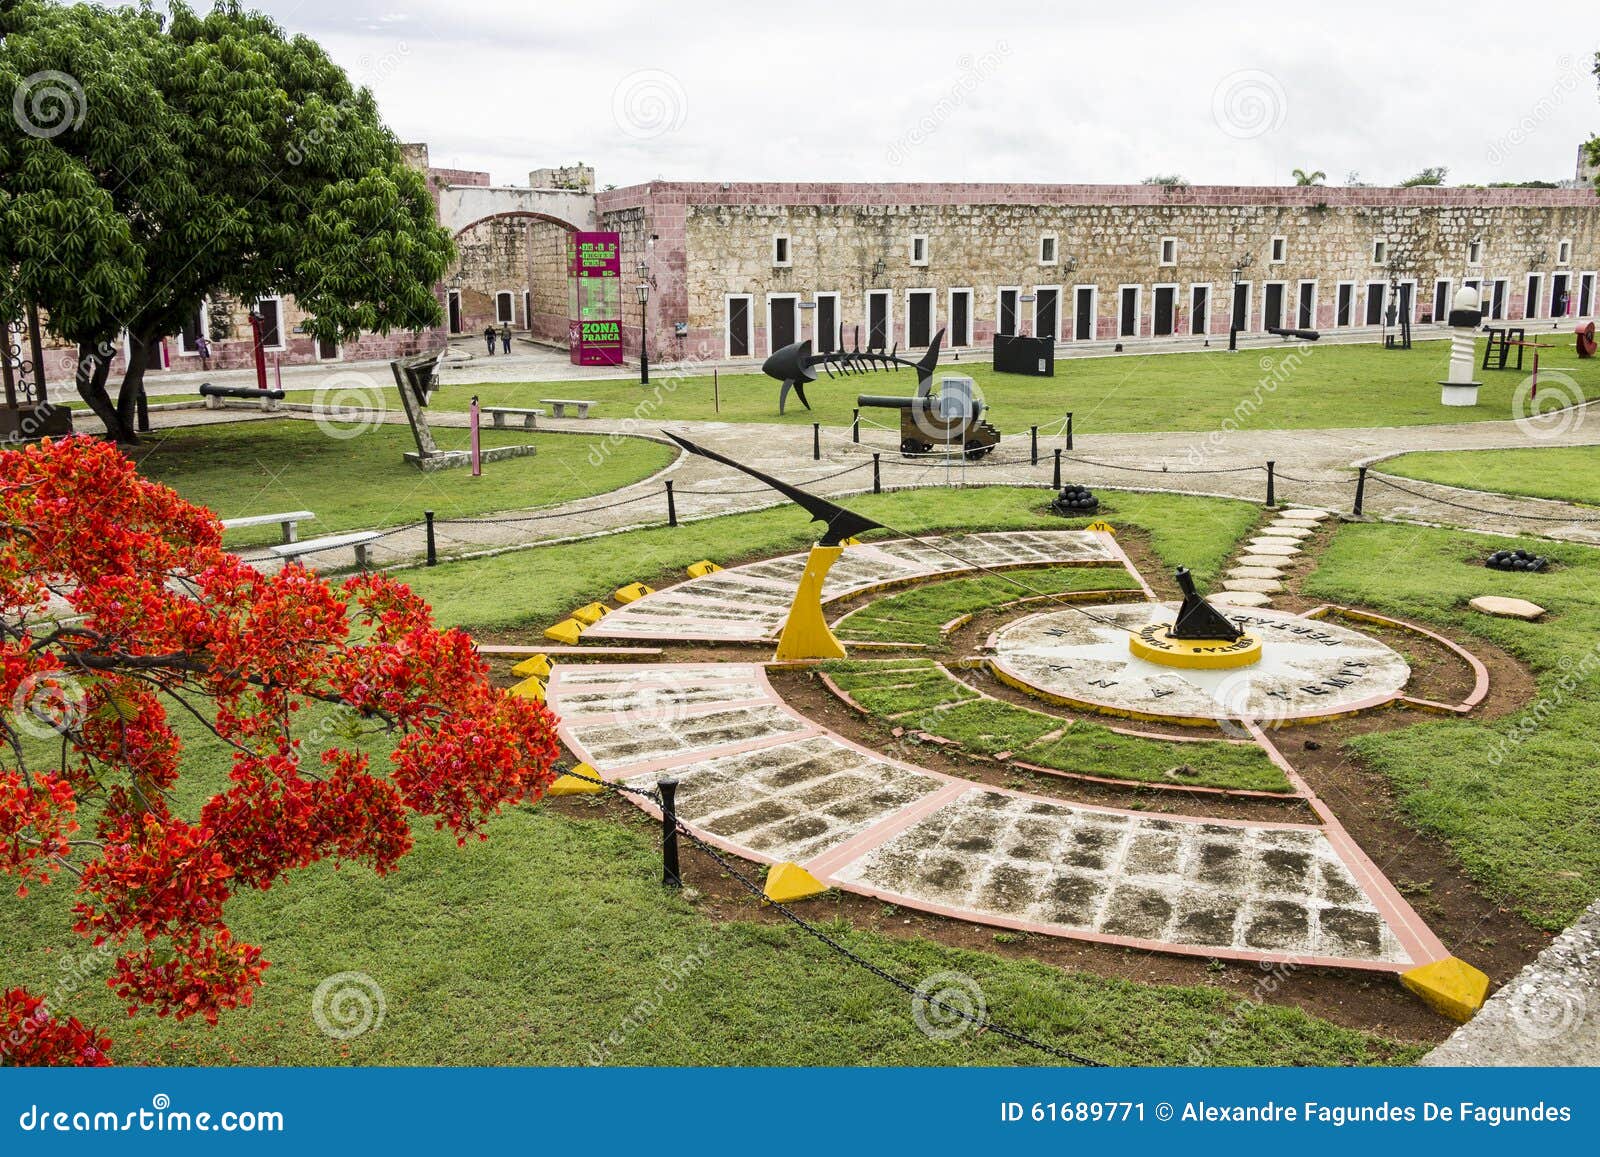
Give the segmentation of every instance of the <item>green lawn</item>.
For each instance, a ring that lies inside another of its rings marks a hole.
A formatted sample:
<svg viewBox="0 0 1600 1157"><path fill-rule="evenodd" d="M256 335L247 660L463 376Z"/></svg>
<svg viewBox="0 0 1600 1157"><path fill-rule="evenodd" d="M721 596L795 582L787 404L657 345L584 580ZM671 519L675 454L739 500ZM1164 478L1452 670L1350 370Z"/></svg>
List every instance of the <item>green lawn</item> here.
<svg viewBox="0 0 1600 1157"><path fill-rule="evenodd" d="M636 580L658 586L684 579L683 567L705 557L720 562L756 554L765 556L801 549L815 540L816 527L790 506L726 516L670 528L664 527L613 534L579 542L539 547L487 558L403 571L400 575L432 604L441 623L484 629L542 629L582 605ZM1204 583L1213 575L1242 536L1261 517L1259 508L1241 501L1103 490L1100 518L1145 529L1155 550L1170 567L1187 562ZM1063 520L1043 512L1050 493L1041 488L987 487L967 490L925 490L850 496L848 506L909 534L964 527L992 530L1082 527L1088 520ZM1125 582L1119 571L1108 568L1088 572L1119 585Z"/></svg>
<svg viewBox="0 0 1600 1157"><path fill-rule="evenodd" d="M1477 407L1448 410L1439 403L1439 383L1447 369L1448 343L1419 340L1410 351L1386 350L1375 341L1356 345L1278 345L1238 352L1138 353L1058 360L1054 379L995 374L985 354L941 363L942 372L974 377L991 408L990 418L1005 432L1026 432L1030 424L1050 426L1072 410L1078 434L1144 431L1212 431L1224 424L1255 430L1391 426L1510 419L1513 391L1526 387L1523 373L1486 371ZM643 422L687 419L848 426L859 393L910 394L916 386L912 370L873 373L831 380L824 376L806 390L815 410L808 412L792 397L788 414L777 416L778 383L758 373L717 375L716 399L711 375L675 377L665 366L654 369L649 388L627 379L552 383L492 383L444 386L432 403L443 409L465 410L473 393L486 405L537 405L541 395L580 396L601 402L597 416ZM1541 372L1559 371L1573 376L1587 397L1600 396L1600 362L1577 360L1571 335L1539 331L1532 336L1557 343L1541 357ZM892 426L899 420L893 411L867 410L865 416ZM296 391L290 400L311 402L313 391Z"/></svg>
<svg viewBox="0 0 1600 1157"><path fill-rule="evenodd" d="M1558 565L1541 574L1500 573L1473 564L1508 540L1456 531L1387 525L1345 525L1304 584L1307 595L1361 604L1442 625L1469 645L1473 635L1490 640L1527 662L1538 677L1540 696L1524 710L1492 724L1466 719L1422 723L1357 739L1353 749L1392 780L1409 821L1442 836L1489 893L1545 928L1562 928L1600 893L1600 769L1595 734L1600 700L1600 549L1544 540L1536 548ZM1490 617L1466 608L1469 598L1491 593L1531 599L1550 611L1545 621L1530 623Z"/></svg>
<svg viewBox="0 0 1600 1157"><path fill-rule="evenodd" d="M304 509L316 512L317 521L301 525L302 538L360 529L377 529L421 520L425 509L434 509L439 518L463 517L563 502L607 492L644 478L672 463L677 451L646 439L624 439L604 455L591 455L600 442L577 435L502 431L483 433L484 447L527 442L538 447L536 456L494 462L475 480L465 468L424 473L403 461L403 452L416 449L408 427L384 426L361 430L347 422L329 428L348 437L333 436L312 420L286 419L175 429L157 432L133 452L143 474L176 489L186 499L207 506L224 518ZM231 532L225 541L231 547L277 542L280 534L276 525ZM463 429L440 429L435 432L440 449L465 449L469 433Z"/></svg>
<svg viewBox="0 0 1600 1157"><path fill-rule="evenodd" d="M1408 454L1379 463L1374 469L1404 477L1479 490L1600 505L1600 446L1581 447L1538 447L1486 450L1421 452Z"/></svg>
<svg viewBox="0 0 1600 1157"><path fill-rule="evenodd" d="M715 921L696 905L694 893L662 889L655 823L630 809L619 819L557 814L542 805L514 809L489 825L489 840L458 849L449 835L419 824L415 851L386 879L358 867L317 866L266 891L242 894L229 908L229 923L241 938L263 946L271 966L253 1007L224 1014L217 1028L144 1016L129 1020L104 985L83 940L70 933L71 886L59 882L20 900L10 888L0 893L0 988L23 984L53 995L52 1010L109 1027L122 1064L375 1065L651 1065L1048 1064L1052 1058L989 1033L934 1041L915 1027L910 998L789 926ZM1186 1064L1197 1054L1216 1064L1329 1065L1407 1063L1424 1051L1282 1008L1242 1000L1231 987L1143 985L851 928L823 900L805 909L845 944L913 984L943 970L965 973L980 983L991 1016L1047 1041L1116 1064ZM322 1035L312 1016L313 993L325 977L362 972L381 988L386 1009L381 1027L346 1042ZM192 812L205 790L225 785L226 757L215 742L190 749L177 805Z"/></svg>

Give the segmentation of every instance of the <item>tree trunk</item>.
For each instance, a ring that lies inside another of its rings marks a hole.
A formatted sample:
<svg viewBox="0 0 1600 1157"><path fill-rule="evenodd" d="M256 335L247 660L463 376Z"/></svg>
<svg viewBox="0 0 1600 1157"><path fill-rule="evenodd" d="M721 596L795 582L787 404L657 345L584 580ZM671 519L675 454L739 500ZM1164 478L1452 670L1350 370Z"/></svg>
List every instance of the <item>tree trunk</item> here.
<svg viewBox="0 0 1600 1157"><path fill-rule="evenodd" d="M80 341L75 376L75 385L80 396L105 426L105 438L121 443L136 443L138 439L132 423L123 421L117 406L113 405L106 388L110 365L110 343L94 344Z"/></svg>
<svg viewBox="0 0 1600 1157"><path fill-rule="evenodd" d="M144 389L144 380L150 347L160 340L159 335L130 330L128 335L129 359L118 395L117 408L120 421L130 431L136 430L137 405Z"/></svg>

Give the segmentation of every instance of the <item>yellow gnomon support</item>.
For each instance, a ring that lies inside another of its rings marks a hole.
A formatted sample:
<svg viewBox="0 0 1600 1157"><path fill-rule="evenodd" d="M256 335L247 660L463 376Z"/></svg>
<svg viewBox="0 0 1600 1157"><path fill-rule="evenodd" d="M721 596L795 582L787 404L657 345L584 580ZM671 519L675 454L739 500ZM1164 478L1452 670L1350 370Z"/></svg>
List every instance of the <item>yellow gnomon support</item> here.
<svg viewBox="0 0 1600 1157"><path fill-rule="evenodd" d="M609 608L598 601L585 605L572 612L572 617L585 625L592 625L609 613Z"/></svg>
<svg viewBox="0 0 1600 1157"><path fill-rule="evenodd" d="M574 618L569 618L562 621L545 630L545 637L559 643L566 645L574 645L579 641L584 629L584 625Z"/></svg>
<svg viewBox="0 0 1600 1157"><path fill-rule="evenodd" d="M1129 651L1137 657L1166 666L1193 669L1223 669L1247 666L1259 661L1263 652L1260 637L1247 633L1236 640L1175 639L1170 636L1170 627L1165 624L1152 624L1129 636Z"/></svg>
<svg viewBox="0 0 1600 1157"><path fill-rule="evenodd" d="M775 661L844 658L847 652L830 630L822 612L821 595L826 574L843 552L843 546L813 545L777 646Z"/></svg>
<svg viewBox="0 0 1600 1157"><path fill-rule="evenodd" d="M547 680L551 672L551 665L547 656L541 653L533 656L518 663L511 668L511 673L520 677L535 677Z"/></svg>
<svg viewBox="0 0 1600 1157"><path fill-rule="evenodd" d="M690 578L699 578L724 569L710 560L702 560L692 564L685 568Z"/></svg>
<svg viewBox="0 0 1600 1157"><path fill-rule="evenodd" d="M510 693L515 696L540 702L544 702L546 697L544 683L536 677L529 677L510 689Z"/></svg>
<svg viewBox="0 0 1600 1157"><path fill-rule="evenodd" d="M1462 1023L1469 1021L1483 1005L1487 995L1489 979L1483 972L1454 956L1408 970L1400 976L1401 983L1424 1000L1428 1005L1441 1014Z"/></svg>
<svg viewBox="0 0 1600 1157"><path fill-rule="evenodd" d="M653 592L652 588L641 582L637 582L622 587L613 592L613 597L620 605L627 605Z"/></svg>
<svg viewBox="0 0 1600 1157"><path fill-rule="evenodd" d="M788 903L814 897L828 891L827 887L802 867L792 862L784 862L769 869L764 889L764 896L769 902Z"/></svg>
<svg viewBox="0 0 1600 1157"><path fill-rule="evenodd" d="M544 793L549 796L563 796L598 793L604 790L600 784L565 774L556 779ZM595 780L600 778L597 771L588 763L580 763L573 770L577 773Z"/></svg>

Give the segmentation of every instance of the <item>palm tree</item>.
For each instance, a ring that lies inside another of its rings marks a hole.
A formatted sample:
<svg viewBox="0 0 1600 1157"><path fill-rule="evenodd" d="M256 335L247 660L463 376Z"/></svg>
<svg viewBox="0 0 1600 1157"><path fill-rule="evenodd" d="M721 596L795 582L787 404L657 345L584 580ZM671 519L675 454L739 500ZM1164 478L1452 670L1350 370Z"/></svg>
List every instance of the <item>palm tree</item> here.
<svg viewBox="0 0 1600 1157"><path fill-rule="evenodd" d="M1303 169L1295 168L1292 172L1296 186L1313 186L1322 184L1326 177L1325 172L1318 170L1309 172Z"/></svg>

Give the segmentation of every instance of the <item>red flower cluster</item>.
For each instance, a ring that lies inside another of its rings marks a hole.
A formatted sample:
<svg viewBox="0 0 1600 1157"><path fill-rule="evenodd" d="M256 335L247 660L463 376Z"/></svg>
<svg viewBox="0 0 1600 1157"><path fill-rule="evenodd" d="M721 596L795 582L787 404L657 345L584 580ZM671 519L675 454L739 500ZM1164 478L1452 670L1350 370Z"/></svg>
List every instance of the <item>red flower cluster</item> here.
<svg viewBox="0 0 1600 1157"><path fill-rule="evenodd" d="M538 796L553 778L555 721L542 705L496 690L468 635L434 627L429 608L403 585L374 573L352 578L336 589L296 564L267 576L222 549L216 516L142 477L111 444L76 438L0 455L0 837L0 870L41 886L67 872L77 878L76 932L119 950L106 983L135 1011L206 1019L249 1002L267 964L257 947L235 942L225 923L226 902L239 888L268 888L286 871L335 857L388 872L411 846L411 817L428 817L464 842L506 803ZM42 999L16 989L0 1005L8 1032L23 1033L27 1046L0 1052L0 1063L104 1063L107 1043L75 1020L50 1018ZM170 806L183 764L182 740L168 717L172 711L210 730L233 753L229 785L188 816ZM379 731L393 739L387 770L374 770L360 740ZM78 833L78 815L95 816L87 833Z"/></svg>

